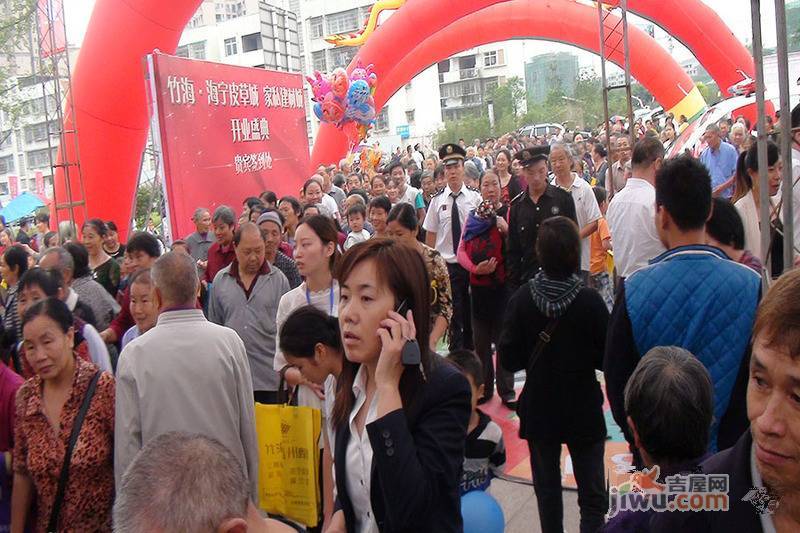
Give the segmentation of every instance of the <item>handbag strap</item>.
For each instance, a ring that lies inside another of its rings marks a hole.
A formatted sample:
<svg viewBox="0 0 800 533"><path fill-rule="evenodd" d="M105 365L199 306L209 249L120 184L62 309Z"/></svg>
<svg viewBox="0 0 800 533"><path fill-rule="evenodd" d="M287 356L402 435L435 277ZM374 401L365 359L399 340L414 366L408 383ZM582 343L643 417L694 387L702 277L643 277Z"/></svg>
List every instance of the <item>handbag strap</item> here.
<svg viewBox="0 0 800 533"><path fill-rule="evenodd" d="M57 531L57 525L61 507L69 475L69 468L73 451L80 433L83 422L90 406L91 401L96 389L96 386L101 374L99 370L93 375L89 384L78 413L74 419L67 449L65 455L60 474L53 506L51 513L47 531L52 532Z"/></svg>
<svg viewBox="0 0 800 533"><path fill-rule="evenodd" d="M277 404L293 405L297 391L297 386L290 389L285 377L285 373L293 366L286 364L279 372L279 383L277 393Z"/></svg>
<svg viewBox="0 0 800 533"><path fill-rule="evenodd" d="M552 335L559 322L559 318L552 318L547 324L543 330L539 332L537 342L531 354L528 366L526 370L527 376L531 376L535 367L545 348L549 343L551 341Z"/></svg>

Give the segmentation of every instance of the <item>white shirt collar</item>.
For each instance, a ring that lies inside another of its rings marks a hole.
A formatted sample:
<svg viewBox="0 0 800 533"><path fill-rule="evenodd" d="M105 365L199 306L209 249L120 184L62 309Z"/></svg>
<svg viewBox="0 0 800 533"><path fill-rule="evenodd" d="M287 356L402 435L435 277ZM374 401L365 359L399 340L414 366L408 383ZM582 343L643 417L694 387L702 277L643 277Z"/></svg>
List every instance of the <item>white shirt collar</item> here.
<svg viewBox="0 0 800 533"><path fill-rule="evenodd" d="M462 183L461 187L458 192L452 190L448 182L448 184L446 187L447 192L449 197L452 194L460 195L464 191L465 187L465 183Z"/></svg>
<svg viewBox="0 0 800 533"><path fill-rule="evenodd" d="M78 301L78 294L71 288L70 288L65 302L71 312L74 311Z"/></svg>

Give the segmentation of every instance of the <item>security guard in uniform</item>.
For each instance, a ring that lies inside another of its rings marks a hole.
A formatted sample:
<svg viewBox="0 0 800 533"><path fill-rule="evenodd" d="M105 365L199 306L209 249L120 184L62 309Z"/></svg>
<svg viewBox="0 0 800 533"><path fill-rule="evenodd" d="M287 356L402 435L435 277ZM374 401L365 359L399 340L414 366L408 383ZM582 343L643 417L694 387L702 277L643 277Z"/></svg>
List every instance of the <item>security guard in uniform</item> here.
<svg viewBox="0 0 800 533"><path fill-rule="evenodd" d="M548 146L539 146L523 149L514 156L521 166L521 177L527 185L527 189L511 200L507 254L507 266L511 288L519 286L535 276L540 266L536 256L535 247L539 226L547 218L558 216L566 216L577 223L576 210L572 196L565 191L548 183Z"/></svg>
<svg viewBox="0 0 800 533"><path fill-rule="evenodd" d="M422 227L426 232L426 244L439 252L446 262L450 279L453 299L453 316L450 323L449 334L449 349L473 349L469 292L469 272L458 264L456 255L462 232L468 215L481 201L480 192L464 185L464 161L467 153L460 145L451 143L443 145L439 150L439 156L444 168L447 186L432 198Z"/></svg>

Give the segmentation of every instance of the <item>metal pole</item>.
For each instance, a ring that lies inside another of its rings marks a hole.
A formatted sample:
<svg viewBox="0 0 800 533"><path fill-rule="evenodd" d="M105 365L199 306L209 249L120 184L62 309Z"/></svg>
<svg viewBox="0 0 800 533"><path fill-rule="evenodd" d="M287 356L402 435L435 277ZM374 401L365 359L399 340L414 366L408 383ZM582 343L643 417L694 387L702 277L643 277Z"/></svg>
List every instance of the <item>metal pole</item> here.
<svg viewBox="0 0 800 533"><path fill-rule="evenodd" d="M629 130L629 144L632 150L635 143L634 117L631 96L630 56L628 42L627 0L621 0L619 4L622 12L623 32L624 59L625 67L626 95L628 112Z"/></svg>
<svg viewBox="0 0 800 533"><path fill-rule="evenodd" d="M792 148L791 123L791 112L789 94L788 54L787 29L784 0L775 0L775 7L777 42L777 62L779 78L780 110L780 151L783 160L782 191L783 204L782 208L784 237L784 253L783 262L785 271L793 267L794 247L793 205Z"/></svg>
<svg viewBox="0 0 800 533"><path fill-rule="evenodd" d="M760 0L751 0L751 15L753 39L753 56L755 65L757 112L758 116L757 125L757 146L760 190L759 209L761 240L761 249L762 255L765 259L765 267L767 274L767 283L771 276L770 261L767 260L770 247L770 218L768 180L767 170L768 162L767 157L765 107L765 89L763 73L763 53L761 27Z"/></svg>
<svg viewBox="0 0 800 533"><path fill-rule="evenodd" d="M606 137L606 146L609 159L611 159L611 144L610 140L611 134L610 119L608 103L608 93L606 67L605 32L603 10L603 2L597 2L598 17L599 25L599 41L601 65L601 77L603 100ZM611 190L608 194L612 194ZM603 182L601 186L605 185Z"/></svg>

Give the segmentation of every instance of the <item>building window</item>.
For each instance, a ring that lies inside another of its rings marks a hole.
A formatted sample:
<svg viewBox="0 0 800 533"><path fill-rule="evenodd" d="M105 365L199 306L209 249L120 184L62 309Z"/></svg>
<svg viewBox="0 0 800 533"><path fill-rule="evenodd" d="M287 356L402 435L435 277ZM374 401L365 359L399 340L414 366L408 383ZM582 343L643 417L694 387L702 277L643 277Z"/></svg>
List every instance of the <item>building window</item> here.
<svg viewBox="0 0 800 533"><path fill-rule="evenodd" d="M28 151L26 154L27 162L28 169L40 169L49 168L51 159L47 149ZM52 148L52 159L55 163L57 152L57 148Z"/></svg>
<svg viewBox="0 0 800 533"><path fill-rule="evenodd" d="M489 51L484 54L484 66L489 67L496 66L498 63L497 51Z"/></svg>
<svg viewBox="0 0 800 533"><path fill-rule="evenodd" d="M224 44L225 56L235 55L238 53L237 46L237 40L234 36L233 38L228 38L224 40Z"/></svg>
<svg viewBox="0 0 800 533"><path fill-rule="evenodd" d="M469 55L471 56L466 56L458 58L459 62L459 66L460 70L473 69L476 67L476 55Z"/></svg>
<svg viewBox="0 0 800 533"><path fill-rule="evenodd" d="M48 130L46 122L29 125L24 127L25 142L29 144L47 140L48 136ZM50 132L55 134L57 126L55 120L50 123Z"/></svg>
<svg viewBox="0 0 800 533"><path fill-rule="evenodd" d="M242 49L243 53L244 53L261 49L261 37L260 33L251 34L242 36Z"/></svg>
<svg viewBox="0 0 800 533"><path fill-rule="evenodd" d="M408 110L405 112L407 125L408 124L413 124L415 120L415 110L411 109L413 110Z"/></svg>
<svg viewBox="0 0 800 533"><path fill-rule="evenodd" d="M377 114L375 124L375 129L378 131L383 131L388 130L389 126L388 113L388 106L386 106Z"/></svg>
<svg viewBox="0 0 800 533"><path fill-rule="evenodd" d="M10 173L14 171L14 155L8 155L0 158L0 174L6 174Z"/></svg>
<svg viewBox="0 0 800 533"><path fill-rule="evenodd" d="M205 41L201 41L199 42L191 43L184 45L178 47L176 51L176 55L180 57L190 58L195 59L205 59Z"/></svg>
<svg viewBox="0 0 800 533"><path fill-rule="evenodd" d="M325 52L325 50L318 51L312 52L312 66L313 70L323 73L327 71Z"/></svg>
<svg viewBox="0 0 800 533"><path fill-rule="evenodd" d="M484 92L485 94L489 94L493 92L498 86L499 85L497 80L490 80L485 83L484 88Z"/></svg>
<svg viewBox="0 0 800 533"><path fill-rule="evenodd" d="M339 67L347 67L356 54L358 50L356 47L338 47L330 50L330 61L331 69Z"/></svg>
<svg viewBox="0 0 800 533"><path fill-rule="evenodd" d="M358 9L352 9L350 10L329 15L326 18L327 30L328 34L339 34L353 31L358 29Z"/></svg>
<svg viewBox="0 0 800 533"><path fill-rule="evenodd" d="M9 188L8 182L4 182L0 182L0 194L3 195L7 195L10 193Z"/></svg>
<svg viewBox="0 0 800 533"><path fill-rule="evenodd" d="M6 130L4 131L0 131L0 150L4 150L9 149L13 147L14 138L13 137L12 130Z"/></svg>

